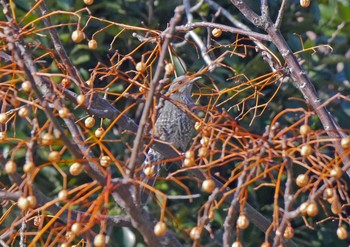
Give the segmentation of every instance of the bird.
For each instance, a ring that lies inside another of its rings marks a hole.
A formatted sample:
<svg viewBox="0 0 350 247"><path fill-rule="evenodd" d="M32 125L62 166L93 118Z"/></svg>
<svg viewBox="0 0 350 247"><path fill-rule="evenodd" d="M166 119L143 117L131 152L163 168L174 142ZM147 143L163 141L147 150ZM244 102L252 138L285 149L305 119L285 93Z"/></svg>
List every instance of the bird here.
<svg viewBox="0 0 350 247"><path fill-rule="evenodd" d="M158 139L167 142L183 153L191 140L195 130L195 122L190 112L195 113L196 106L195 103L191 97L193 82L201 78L197 77L192 78L188 75L183 75L173 80L165 96L160 99L158 106L158 115L154 127L154 136ZM141 174L141 181L149 185L153 186L162 164L161 162L164 158L160 153L149 147ZM141 204L144 205L147 203L149 196L149 191L147 194L145 186L141 190Z"/></svg>

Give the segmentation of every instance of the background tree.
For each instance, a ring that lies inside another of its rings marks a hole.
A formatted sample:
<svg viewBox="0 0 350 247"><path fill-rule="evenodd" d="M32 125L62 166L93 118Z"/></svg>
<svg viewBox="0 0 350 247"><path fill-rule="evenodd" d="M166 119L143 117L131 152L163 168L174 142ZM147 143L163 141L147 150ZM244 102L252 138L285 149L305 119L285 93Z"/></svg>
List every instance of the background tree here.
<svg viewBox="0 0 350 247"><path fill-rule="evenodd" d="M130 246L145 244L149 246L259 246L327 246L331 243L340 246L348 246L348 194L350 138L347 133L349 128L349 33L347 24L350 18L350 4L346 1L213 1L124 1L117 3L110 1L0 1L2 7L0 35L1 41L1 73L0 148L2 216L0 230L0 243L4 246L73 246L106 246ZM197 103L198 114L187 113L196 123L196 133L185 154L158 139L153 130L159 108L158 101L170 98L166 93L168 86L174 78L183 74L202 77L194 85L192 97ZM167 158L156 183L152 188L140 180L144 158L150 146ZM153 198L146 207L140 204L138 194L143 186Z"/></svg>

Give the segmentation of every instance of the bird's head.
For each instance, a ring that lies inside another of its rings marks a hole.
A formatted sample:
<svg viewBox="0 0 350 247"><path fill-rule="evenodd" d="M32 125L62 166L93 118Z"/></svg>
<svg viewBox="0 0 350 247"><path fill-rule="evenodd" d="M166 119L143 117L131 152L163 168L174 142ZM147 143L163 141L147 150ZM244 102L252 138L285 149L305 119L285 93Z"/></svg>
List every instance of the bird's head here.
<svg viewBox="0 0 350 247"><path fill-rule="evenodd" d="M169 91L170 95L177 94L190 96L193 84L196 80L200 79L202 77L191 77L187 75L182 75L172 81L171 85L168 90L168 93Z"/></svg>

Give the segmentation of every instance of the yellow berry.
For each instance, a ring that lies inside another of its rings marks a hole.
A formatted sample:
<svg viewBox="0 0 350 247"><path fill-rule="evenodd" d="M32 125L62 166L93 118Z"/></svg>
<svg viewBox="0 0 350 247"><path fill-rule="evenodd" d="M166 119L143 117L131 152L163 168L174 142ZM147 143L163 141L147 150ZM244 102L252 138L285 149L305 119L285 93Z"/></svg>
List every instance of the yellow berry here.
<svg viewBox="0 0 350 247"><path fill-rule="evenodd" d="M85 95L81 94L79 96L78 94L77 101L78 105L80 106L84 104L86 99Z"/></svg>
<svg viewBox="0 0 350 247"><path fill-rule="evenodd" d="M3 143L5 140L7 136L5 131L0 131L0 143Z"/></svg>
<svg viewBox="0 0 350 247"><path fill-rule="evenodd" d="M263 242L260 247L271 247L271 244L268 242Z"/></svg>
<svg viewBox="0 0 350 247"><path fill-rule="evenodd" d="M183 166L186 167L191 167L195 165L195 159L193 158L185 158L184 163L183 161Z"/></svg>
<svg viewBox="0 0 350 247"><path fill-rule="evenodd" d="M75 234L76 235L78 235L81 231L82 227L81 223L77 222L75 223L71 226L71 232Z"/></svg>
<svg viewBox="0 0 350 247"><path fill-rule="evenodd" d="M11 174L15 173L17 168L17 164L13 161L12 160L8 161L5 165L5 171L7 174Z"/></svg>
<svg viewBox="0 0 350 247"><path fill-rule="evenodd" d="M95 131L95 135L98 139L99 138L104 134L104 129L101 127L100 127L96 129Z"/></svg>
<svg viewBox="0 0 350 247"><path fill-rule="evenodd" d="M200 122L196 122L195 125L195 130L198 131L200 129L201 125L201 123Z"/></svg>
<svg viewBox="0 0 350 247"><path fill-rule="evenodd" d="M68 197L68 191L64 189L62 190L58 193L58 199L61 201L63 201L67 199Z"/></svg>
<svg viewBox="0 0 350 247"><path fill-rule="evenodd" d="M79 43L83 40L84 36L84 33L80 30L77 30L73 31L73 32L71 36L71 39L74 41L72 42Z"/></svg>
<svg viewBox="0 0 350 247"><path fill-rule="evenodd" d="M222 30L218 28L214 28L212 31L212 35L217 38L218 36L219 38L222 34Z"/></svg>
<svg viewBox="0 0 350 247"><path fill-rule="evenodd" d="M97 247L104 247L105 245L106 239L104 234L100 233L101 234L97 234L94 239L94 246Z"/></svg>
<svg viewBox="0 0 350 247"><path fill-rule="evenodd" d="M323 197L326 199L330 198L334 196L333 190L330 188L326 188L323 193Z"/></svg>
<svg viewBox="0 0 350 247"><path fill-rule="evenodd" d="M341 227L338 227L337 231L337 235L339 239L343 240L347 239L348 235L348 231L347 230L344 226L339 226Z"/></svg>
<svg viewBox="0 0 350 247"><path fill-rule="evenodd" d="M5 113L0 113L0 124L5 124L6 123L8 119L8 115Z"/></svg>
<svg viewBox="0 0 350 247"><path fill-rule="evenodd" d="M300 126L300 130L299 130L301 135L304 136L306 136L310 131L311 130L309 125L305 124Z"/></svg>
<svg viewBox="0 0 350 247"><path fill-rule="evenodd" d="M249 225L250 222L249 221L248 217L246 215L242 214L238 217L237 222L237 227L241 229L246 229Z"/></svg>
<svg viewBox="0 0 350 247"><path fill-rule="evenodd" d="M233 247L243 247L243 246L240 241L236 240L238 241L236 241L230 246Z"/></svg>
<svg viewBox="0 0 350 247"><path fill-rule="evenodd" d="M190 232L190 237L192 240L196 240L200 239L201 234L202 230L200 226L196 226L192 228Z"/></svg>
<svg viewBox="0 0 350 247"><path fill-rule="evenodd" d="M88 86L92 87L93 85L93 81L90 79L85 82Z"/></svg>
<svg viewBox="0 0 350 247"><path fill-rule="evenodd" d="M212 193L213 190L215 189L216 185L214 180L212 179L207 179L203 181L202 184L202 190L207 193L209 194Z"/></svg>
<svg viewBox="0 0 350 247"><path fill-rule="evenodd" d="M48 156L49 161L53 162L57 162L61 159L61 155L60 154L58 151L51 151L49 154L49 158Z"/></svg>
<svg viewBox="0 0 350 247"><path fill-rule="evenodd" d="M309 203L307 207L307 215L311 217L315 217L318 213L319 212L318 207L316 202L313 201Z"/></svg>
<svg viewBox="0 0 350 247"><path fill-rule="evenodd" d="M21 107L18 112L18 114L21 118L25 118L29 116L29 111L28 107L24 106L26 107Z"/></svg>
<svg viewBox="0 0 350 247"><path fill-rule="evenodd" d="M191 159L192 158L193 160L194 156L194 152L191 150L189 150L185 152L185 158Z"/></svg>
<svg viewBox="0 0 350 247"><path fill-rule="evenodd" d="M35 208L37 205L37 199L34 195L30 195L32 196L29 196L26 198L28 202L30 208Z"/></svg>
<svg viewBox="0 0 350 247"><path fill-rule="evenodd" d="M340 214L341 212L342 207L340 203L338 198L336 196L331 204L331 210L333 214Z"/></svg>
<svg viewBox="0 0 350 247"><path fill-rule="evenodd" d="M175 69L173 64L171 63L167 63L165 66L165 71L166 75L170 75L173 74Z"/></svg>
<svg viewBox="0 0 350 247"><path fill-rule="evenodd" d="M23 82L22 82L21 86L22 90L26 92L30 92L32 89L31 85L29 81L25 81Z"/></svg>
<svg viewBox="0 0 350 247"><path fill-rule="evenodd" d="M207 146L209 143L209 138L205 136L203 136L200 141L200 144L203 146Z"/></svg>
<svg viewBox="0 0 350 247"><path fill-rule="evenodd" d="M306 8L307 6L308 8L310 4L310 0L300 0L300 3L301 7Z"/></svg>
<svg viewBox="0 0 350 247"><path fill-rule="evenodd" d="M204 158L208 156L209 155L209 151L207 147L201 147L198 151L198 157L200 158Z"/></svg>
<svg viewBox="0 0 350 247"><path fill-rule="evenodd" d="M53 143L54 137L51 133L46 133L42 136L41 143L44 145L51 145Z"/></svg>
<svg viewBox="0 0 350 247"><path fill-rule="evenodd" d="M70 111L69 110L67 107L62 107L59 111L59 116L62 118L68 118L69 116Z"/></svg>
<svg viewBox="0 0 350 247"><path fill-rule="evenodd" d="M305 202L301 204L299 208L300 208L300 211L302 215L306 215L307 213L307 209L309 204L307 203L309 202Z"/></svg>
<svg viewBox="0 0 350 247"><path fill-rule="evenodd" d="M97 41L93 39L88 42L88 47L91 49L96 49L97 47Z"/></svg>
<svg viewBox="0 0 350 247"><path fill-rule="evenodd" d="M159 237L161 237L165 235L167 231L167 227L165 223L160 221L155 225L154 230L154 234Z"/></svg>
<svg viewBox="0 0 350 247"><path fill-rule="evenodd" d="M69 88L71 85L71 81L69 79L65 78L63 80L62 78L61 85L61 86L65 88Z"/></svg>
<svg viewBox="0 0 350 247"><path fill-rule="evenodd" d="M283 235L286 239L290 239L294 237L294 230L292 226L287 226L284 232L284 235Z"/></svg>
<svg viewBox="0 0 350 247"><path fill-rule="evenodd" d="M304 157L307 157L312 154L312 150L313 151L311 146L307 144L305 146L304 144L301 148L300 154Z"/></svg>
<svg viewBox="0 0 350 247"><path fill-rule="evenodd" d="M330 175L330 176L338 179L339 178L343 175L343 171L342 170L339 166L335 166L332 170L331 168Z"/></svg>
<svg viewBox="0 0 350 247"><path fill-rule="evenodd" d="M34 171L35 167L34 163L32 162L29 162L25 163L23 167L23 171L26 173L32 173Z"/></svg>
<svg viewBox="0 0 350 247"><path fill-rule="evenodd" d="M86 117L84 124L85 122L85 127L90 128L92 128L95 124L95 119L92 117L88 117L87 119Z"/></svg>
<svg viewBox="0 0 350 247"><path fill-rule="evenodd" d="M150 178L154 176L155 172L154 166L150 166L145 168L144 167L144 171L143 169L145 176Z"/></svg>
<svg viewBox="0 0 350 247"><path fill-rule="evenodd" d="M136 65L136 69L138 72L142 72L146 70L146 65L142 62L138 62Z"/></svg>
<svg viewBox="0 0 350 247"><path fill-rule="evenodd" d="M83 166L80 164L82 163L76 162L74 163L70 166L69 171L71 175L75 176L79 175L82 171L83 170Z"/></svg>
<svg viewBox="0 0 350 247"><path fill-rule="evenodd" d="M94 0L84 0L84 3L87 5L92 5L94 2Z"/></svg>
<svg viewBox="0 0 350 247"><path fill-rule="evenodd" d="M100 165L104 167L108 167L109 166L111 162L111 158L108 156L102 156L100 159Z"/></svg>
<svg viewBox="0 0 350 247"><path fill-rule="evenodd" d="M22 210L27 210L29 207L29 203L27 199L28 198L26 198L22 196L20 196L17 202L17 206Z"/></svg>
<svg viewBox="0 0 350 247"><path fill-rule="evenodd" d="M350 148L350 136L348 136L341 139L341 146L345 149Z"/></svg>
<svg viewBox="0 0 350 247"><path fill-rule="evenodd" d="M308 175L304 174L299 174L301 175L298 175L296 179L296 183L299 187L303 187L307 185L309 181L309 179Z"/></svg>

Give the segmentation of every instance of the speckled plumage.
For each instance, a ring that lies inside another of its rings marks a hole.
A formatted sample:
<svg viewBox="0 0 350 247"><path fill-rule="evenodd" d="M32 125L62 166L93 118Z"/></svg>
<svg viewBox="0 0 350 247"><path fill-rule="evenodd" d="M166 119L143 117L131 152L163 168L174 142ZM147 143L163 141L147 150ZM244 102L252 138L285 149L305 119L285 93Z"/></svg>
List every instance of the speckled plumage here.
<svg viewBox="0 0 350 247"><path fill-rule="evenodd" d="M181 151L185 151L193 135L195 122L190 116L188 110L193 111L195 104L191 97L191 92L193 83L197 78L191 78L186 75L179 77L173 81L164 98L162 98L158 106L160 108L154 128L155 136L160 139L171 144ZM150 148L143 166L146 167L153 163L161 161L163 158L161 154L151 148ZM159 164L154 167L154 177L150 178L142 174L142 181L151 185L153 185L160 168ZM148 195L141 188L141 201L143 204L147 202Z"/></svg>

